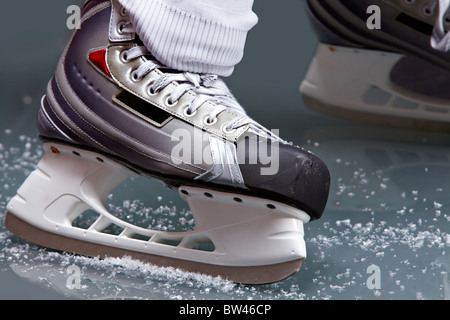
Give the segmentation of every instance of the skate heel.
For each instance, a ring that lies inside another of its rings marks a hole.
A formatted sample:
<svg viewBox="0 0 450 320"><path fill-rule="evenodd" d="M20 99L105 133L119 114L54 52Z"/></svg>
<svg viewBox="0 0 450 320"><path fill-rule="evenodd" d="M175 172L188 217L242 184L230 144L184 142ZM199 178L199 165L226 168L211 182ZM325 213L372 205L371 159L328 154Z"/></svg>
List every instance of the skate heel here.
<svg viewBox="0 0 450 320"><path fill-rule="evenodd" d="M311 109L341 119L416 129L434 130L440 127L448 127L449 115L448 101L424 95L405 88L392 80L392 71L401 60L406 57L402 54L329 45L320 43L300 89L306 106Z"/></svg>
<svg viewBox="0 0 450 320"><path fill-rule="evenodd" d="M9 231L26 240L50 248L99 258L129 256L138 260L160 266L179 268L186 271L221 277L230 281L257 284L275 282L290 276L298 271L306 254L303 225L311 218L302 211L275 201L225 192L185 186L179 188L179 195L188 202L195 220L195 230L184 232L168 232L138 227L113 216L106 208L106 200L111 191L127 178L136 176L135 172L112 160L93 152L53 143L45 143L45 156L20 188L17 194L8 204L5 225ZM90 221L81 227L73 222L90 209L99 214L95 221ZM105 232L111 225L120 231L115 234Z"/></svg>

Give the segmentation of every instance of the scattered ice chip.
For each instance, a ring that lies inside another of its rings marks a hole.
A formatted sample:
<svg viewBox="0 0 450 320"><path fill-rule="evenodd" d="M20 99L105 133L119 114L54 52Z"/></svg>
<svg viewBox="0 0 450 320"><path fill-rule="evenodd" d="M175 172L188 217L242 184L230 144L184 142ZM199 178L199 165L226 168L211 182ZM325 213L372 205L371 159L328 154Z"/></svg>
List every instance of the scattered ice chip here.
<svg viewBox="0 0 450 320"><path fill-rule="evenodd" d="M32 97L28 96L24 96L23 99L23 103L27 105L30 105L33 101Z"/></svg>
<svg viewBox="0 0 450 320"><path fill-rule="evenodd" d="M440 209L443 205L435 201L433 203L435 209Z"/></svg>

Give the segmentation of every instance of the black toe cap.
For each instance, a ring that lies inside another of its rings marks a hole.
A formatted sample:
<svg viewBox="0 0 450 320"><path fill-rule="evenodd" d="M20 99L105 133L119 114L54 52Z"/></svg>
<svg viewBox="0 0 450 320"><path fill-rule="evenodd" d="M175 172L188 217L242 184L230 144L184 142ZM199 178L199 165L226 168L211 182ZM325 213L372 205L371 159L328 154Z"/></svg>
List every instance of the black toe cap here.
<svg viewBox="0 0 450 320"><path fill-rule="evenodd" d="M267 165L267 157L264 162L258 157L259 161L252 161L247 152L245 154L246 160L240 163L241 171L246 185L251 191L262 194L268 198L294 206L304 211L311 216L311 220L319 219L322 215L325 209L328 199L330 183L330 174L328 169L324 163L316 156L298 147L287 144L279 144L276 149L272 149L272 154L268 153L271 163Z"/></svg>

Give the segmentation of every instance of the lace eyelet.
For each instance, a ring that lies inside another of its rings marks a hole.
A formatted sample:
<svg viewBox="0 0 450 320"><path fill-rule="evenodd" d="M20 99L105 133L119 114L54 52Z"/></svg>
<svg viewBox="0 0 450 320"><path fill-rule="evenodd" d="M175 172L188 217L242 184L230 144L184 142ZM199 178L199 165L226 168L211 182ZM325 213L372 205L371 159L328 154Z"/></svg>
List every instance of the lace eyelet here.
<svg viewBox="0 0 450 320"><path fill-rule="evenodd" d="M128 53L127 51L129 50L125 50L121 52L120 57L120 61L125 64L129 63L128 57Z"/></svg>
<svg viewBox="0 0 450 320"><path fill-rule="evenodd" d="M417 0L404 0L405 3L409 5L413 5L416 1Z"/></svg>
<svg viewBox="0 0 450 320"><path fill-rule="evenodd" d="M171 102L170 95L168 95L167 97L166 95L165 101L165 105L170 108L171 108L177 105L179 101L178 100L173 102Z"/></svg>
<svg viewBox="0 0 450 320"><path fill-rule="evenodd" d="M130 79L134 82L137 83L141 81L143 79L139 78L138 74L137 69L133 71L132 71L130 75Z"/></svg>
<svg viewBox="0 0 450 320"><path fill-rule="evenodd" d="M433 12L429 9L431 8L424 7L423 10L423 14L427 16L427 17L431 17L433 14Z"/></svg>
<svg viewBox="0 0 450 320"><path fill-rule="evenodd" d="M151 81L148 85L146 90L148 95L151 97L157 96L158 94L158 92L154 90L155 89L151 86L153 85L155 81Z"/></svg>
<svg viewBox="0 0 450 320"><path fill-rule="evenodd" d="M193 112L191 111L189 107L186 107L183 112L184 116L188 117L189 118L195 116L197 114L197 110L196 110Z"/></svg>
<svg viewBox="0 0 450 320"><path fill-rule="evenodd" d="M120 14L123 18L124 17L128 16L126 9L123 7L121 7Z"/></svg>
<svg viewBox="0 0 450 320"><path fill-rule="evenodd" d="M234 133L237 129L230 129L228 128L228 124L226 124L222 126L222 132L225 134L230 134Z"/></svg>
<svg viewBox="0 0 450 320"><path fill-rule="evenodd" d="M444 19L444 23L445 25L449 25L450 23L450 16L445 16Z"/></svg>
<svg viewBox="0 0 450 320"><path fill-rule="evenodd" d="M119 35L123 35L125 34L124 31L123 31L126 24L126 21L121 21L117 26L117 32Z"/></svg>
<svg viewBox="0 0 450 320"><path fill-rule="evenodd" d="M434 10L427 6L424 6L423 9L423 14L428 17L432 16L434 14Z"/></svg>
<svg viewBox="0 0 450 320"><path fill-rule="evenodd" d="M205 117L203 121L204 125L208 126L212 126L217 123L218 119L216 117L211 123L210 119L210 116L206 116L208 117Z"/></svg>

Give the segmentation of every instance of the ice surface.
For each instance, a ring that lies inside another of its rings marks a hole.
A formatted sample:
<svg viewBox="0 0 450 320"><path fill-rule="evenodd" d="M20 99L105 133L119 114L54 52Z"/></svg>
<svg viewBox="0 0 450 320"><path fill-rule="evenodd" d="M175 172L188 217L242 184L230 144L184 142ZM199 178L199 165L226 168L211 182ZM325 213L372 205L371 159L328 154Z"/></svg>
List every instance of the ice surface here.
<svg viewBox="0 0 450 320"><path fill-rule="evenodd" d="M339 174L333 176L329 208L323 219L305 226L308 256L301 271L293 277L276 284L260 286L246 286L234 284L218 278L188 273L170 268L161 268L135 261L129 258L101 260L53 251L28 243L12 235L0 226L0 275L11 270L23 279L69 298L90 299L274 299L285 300L316 299L450 299L448 276L450 265L448 254L450 243L448 207L450 203L445 195L446 185L440 181L424 186L402 185L391 167L380 169L362 158L357 161L355 155L334 154L323 140L321 144L310 142L312 151L319 153L326 148L326 157L334 157ZM108 209L118 217L145 227L168 231L188 231L196 225L192 215L174 193L147 183L147 179L138 178L121 186L108 197ZM42 148L39 140L6 129L5 134L10 137L7 143L0 143L0 220L4 219L6 204L42 156ZM368 268L371 264L380 267L381 289L368 289L367 282L369 277ZM80 268L80 288L70 288L70 265ZM433 174L433 166L429 165L423 174Z"/></svg>

